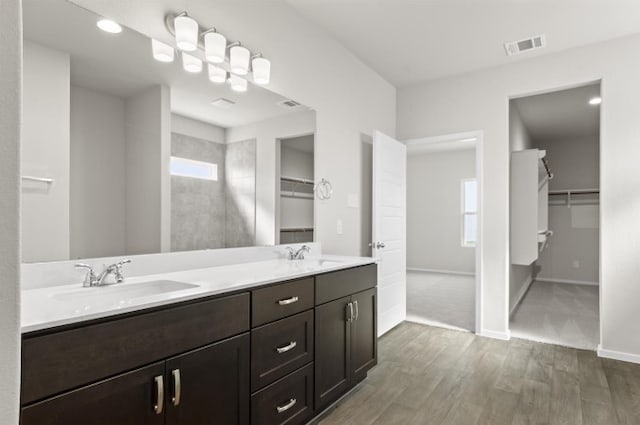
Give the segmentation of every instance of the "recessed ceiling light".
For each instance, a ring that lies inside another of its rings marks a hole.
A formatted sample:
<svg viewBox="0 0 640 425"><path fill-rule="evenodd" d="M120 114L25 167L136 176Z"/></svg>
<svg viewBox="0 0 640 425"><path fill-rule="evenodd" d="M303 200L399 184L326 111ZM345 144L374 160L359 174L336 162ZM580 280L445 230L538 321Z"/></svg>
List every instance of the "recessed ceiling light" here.
<svg viewBox="0 0 640 425"><path fill-rule="evenodd" d="M599 97L594 97L589 100L589 104L592 105L600 105L602 102L602 98L598 96Z"/></svg>
<svg viewBox="0 0 640 425"><path fill-rule="evenodd" d="M122 32L122 27L116 22L112 20L103 18L103 19L98 20L96 24L98 28L108 33L117 34Z"/></svg>

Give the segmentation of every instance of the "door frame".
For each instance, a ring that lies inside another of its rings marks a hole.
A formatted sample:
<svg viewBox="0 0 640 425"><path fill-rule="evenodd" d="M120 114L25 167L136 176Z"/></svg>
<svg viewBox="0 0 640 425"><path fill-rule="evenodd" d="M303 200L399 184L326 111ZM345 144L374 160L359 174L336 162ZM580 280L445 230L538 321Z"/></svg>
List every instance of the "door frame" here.
<svg viewBox="0 0 640 425"><path fill-rule="evenodd" d="M475 252L475 333L479 335L482 334L482 312L484 304L482 287L483 288L482 266L483 252L483 222L484 202L483 173L484 175L483 155L484 135L482 130L471 131L403 140L408 149L411 147L442 143L467 143L475 145L476 178L478 191L477 194L477 218L478 222Z"/></svg>

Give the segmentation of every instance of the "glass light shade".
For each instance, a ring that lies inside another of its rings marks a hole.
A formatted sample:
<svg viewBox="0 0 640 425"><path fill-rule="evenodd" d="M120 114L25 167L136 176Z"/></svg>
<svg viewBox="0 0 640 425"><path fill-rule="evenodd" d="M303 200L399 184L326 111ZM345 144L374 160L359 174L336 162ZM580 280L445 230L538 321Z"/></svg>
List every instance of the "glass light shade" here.
<svg viewBox="0 0 640 425"><path fill-rule="evenodd" d="M209 64L208 67L209 78L211 82L218 83L223 83L225 82L227 78L227 74L226 70L220 67L215 65Z"/></svg>
<svg viewBox="0 0 640 425"><path fill-rule="evenodd" d="M237 92L246 92L248 87L248 83L246 79L234 75L230 75L229 81L231 85L232 90L233 90Z"/></svg>
<svg viewBox="0 0 640 425"><path fill-rule="evenodd" d="M174 51L173 47L152 38L152 51L154 59L161 62L173 62L174 58Z"/></svg>
<svg viewBox="0 0 640 425"><path fill-rule="evenodd" d="M269 84L270 80L270 67L271 65L269 60L261 57L253 58L252 65L253 75L253 79L256 84L263 85Z"/></svg>
<svg viewBox="0 0 640 425"><path fill-rule="evenodd" d="M202 71L202 61L198 58L189 54L183 52L182 54L183 66L184 70L191 73L198 73Z"/></svg>
<svg viewBox="0 0 640 425"><path fill-rule="evenodd" d="M242 46L235 46L230 49L230 62L231 72L240 75L246 75L248 72L250 56L250 51L246 48Z"/></svg>
<svg viewBox="0 0 640 425"><path fill-rule="evenodd" d="M117 34L122 32L122 27L116 22L112 20L103 18L103 19L98 20L96 24L99 29L108 33Z"/></svg>
<svg viewBox="0 0 640 425"><path fill-rule="evenodd" d="M210 32L205 34L204 38L205 52L205 56L207 61L213 63L223 63L225 59L226 51L227 41L225 36L219 33L214 32Z"/></svg>
<svg viewBox="0 0 640 425"><path fill-rule="evenodd" d="M198 23L194 19L187 16L177 16L174 21L174 25L176 44L179 49L185 51L192 51L196 50L198 45L199 27Z"/></svg>

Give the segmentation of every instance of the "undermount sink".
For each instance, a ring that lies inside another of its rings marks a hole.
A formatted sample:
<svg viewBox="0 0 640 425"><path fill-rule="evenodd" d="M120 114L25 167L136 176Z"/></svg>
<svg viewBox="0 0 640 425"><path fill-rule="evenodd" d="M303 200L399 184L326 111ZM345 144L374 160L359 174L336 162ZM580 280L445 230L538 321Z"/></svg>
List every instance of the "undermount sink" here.
<svg viewBox="0 0 640 425"><path fill-rule="evenodd" d="M59 301L71 303L79 307L92 307L119 304L125 305L138 298L146 297L190 289L197 288L198 285L166 280L160 280L158 281L153 281L130 284L117 284L85 288L81 288L77 290L55 294L51 297Z"/></svg>
<svg viewBox="0 0 640 425"><path fill-rule="evenodd" d="M308 258L310 259L306 259L302 260L303 263L308 265L319 266L329 267L341 264L343 262L336 260L332 259L316 258Z"/></svg>

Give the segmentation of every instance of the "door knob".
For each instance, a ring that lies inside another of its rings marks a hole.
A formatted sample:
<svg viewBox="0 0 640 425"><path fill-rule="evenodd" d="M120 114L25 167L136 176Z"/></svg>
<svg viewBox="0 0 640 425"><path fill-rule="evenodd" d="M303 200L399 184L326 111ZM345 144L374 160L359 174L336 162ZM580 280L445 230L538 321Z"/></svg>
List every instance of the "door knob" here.
<svg viewBox="0 0 640 425"><path fill-rule="evenodd" d="M370 248L371 247L377 249L385 248L385 244L382 242L373 242L368 244Z"/></svg>

